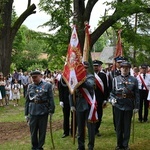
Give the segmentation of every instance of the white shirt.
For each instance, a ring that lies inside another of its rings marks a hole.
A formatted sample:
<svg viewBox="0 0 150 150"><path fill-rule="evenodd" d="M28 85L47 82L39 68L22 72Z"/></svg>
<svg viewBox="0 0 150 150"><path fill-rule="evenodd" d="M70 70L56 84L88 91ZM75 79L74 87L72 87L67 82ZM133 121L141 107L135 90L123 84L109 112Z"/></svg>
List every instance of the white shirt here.
<svg viewBox="0 0 150 150"><path fill-rule="evenodd" d="M143 77L143 73L139 74L141 75L141 77L143 80L148 90L150 90L150 74L147 74L146 72L145 79ZM139 75L136 77L138 81L138 88L141 89L142 89L142 82ZM144 88L143 86L143 90L146 90L145 86Z"/></svg>

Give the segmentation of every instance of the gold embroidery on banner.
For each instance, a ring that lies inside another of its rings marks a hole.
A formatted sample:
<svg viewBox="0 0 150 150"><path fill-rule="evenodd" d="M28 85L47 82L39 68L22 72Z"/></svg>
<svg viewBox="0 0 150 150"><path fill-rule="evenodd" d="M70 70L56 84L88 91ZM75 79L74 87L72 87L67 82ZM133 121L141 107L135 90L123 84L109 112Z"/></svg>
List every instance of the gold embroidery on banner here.
<svg viewBox="0 0 150 150"><path fill-rule="evenodd" d="M78 47L71 47L70 50L70 52L68 56L67 57L67 64L69 69L71 70L75 70L77 67L78 69L78 67L82 61L82 56L80 51Z"/></svg>

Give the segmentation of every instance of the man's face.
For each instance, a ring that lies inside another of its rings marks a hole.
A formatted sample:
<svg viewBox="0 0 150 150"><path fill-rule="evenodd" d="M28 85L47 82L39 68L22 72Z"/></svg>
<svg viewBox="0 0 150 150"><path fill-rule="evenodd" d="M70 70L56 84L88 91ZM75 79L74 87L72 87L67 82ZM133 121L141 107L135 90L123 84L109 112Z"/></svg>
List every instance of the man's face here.
<svg viewBox="0 0 150 150"><path fill-rule="evenodd" d="M125 76L128 75L129 75L130 68L127 66L122 66L120 70L121 70L121 75Z"/></svg>
<svg viewBox="0 0 150 150"><path fill-rule="evenodd" d="M141 73L146 74L147 72L147 68L145 67L146 68L141 68Z"/></svg>
<svg viewBox="0 0 150 150"><path fill-rule="evenodd" d="M94 68L94 72L97 72L101 70L101 65L94 65L93 68Z"/></svg>
<svg viewBox="0 0 150 150"><path fill-rule="evenodd" d="M38 84L41 80L41 75L34 75L33 74L32 79L35 84Z"/></svg>
<svg viewBox="0 0 150 150"><path fill-rule="evenodd" d="M121 62L116 62L116 68L120 69L120 66Z"/></svg>

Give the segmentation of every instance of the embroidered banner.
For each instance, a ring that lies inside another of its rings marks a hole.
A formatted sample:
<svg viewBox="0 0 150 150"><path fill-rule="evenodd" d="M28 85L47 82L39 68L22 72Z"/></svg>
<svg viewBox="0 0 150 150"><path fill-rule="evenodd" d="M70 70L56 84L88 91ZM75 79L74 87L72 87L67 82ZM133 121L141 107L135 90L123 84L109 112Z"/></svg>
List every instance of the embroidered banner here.
<svg viewBox="0 0 150 150"><path fill-rule="evenodd" d="M86 77L86 71L82 62L82 56L79 41L76 29L76 28L74 25L70 41L68 48L68 50L66 60L64 67L63 73L62 76L68 86L71 93L74 93L75 89L85 81Z"/></svg>

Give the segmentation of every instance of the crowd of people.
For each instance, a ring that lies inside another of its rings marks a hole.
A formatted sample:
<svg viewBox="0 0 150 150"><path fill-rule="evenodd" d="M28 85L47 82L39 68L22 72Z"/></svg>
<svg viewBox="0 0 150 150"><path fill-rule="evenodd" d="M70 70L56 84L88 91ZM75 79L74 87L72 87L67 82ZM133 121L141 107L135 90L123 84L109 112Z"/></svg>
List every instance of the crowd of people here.
<svg viewBox="0 0 150 150"><path fill-rule="evenodd" d="M101 124L103 117L103 110L109 101L112 105L112 109L114 129L115 130L117 139L116 150L129 150L129 143L132 117L134 113L138 113L138 120L140 123L144 123L148 122L148 112L150 96L149 89L150 91L150 75L148 71L148 64L142 64L138 67L132 68L130 63L124 57L117 57L114 59L115 63L110 67L104 70L102 67L103 62L96 60L93 61L94 74L89 73L89 62L84 62L83 64L86 71L86 79L75 91L74 95L70 93L69 89L62 76L61 71L52 73L49 69L42 71L37 70L29 73L20 71L21 72L14 71L14 73L5 77L0 72L0 106L8 105L11 98L14 102L14 106L18 106L18 102L20 98L20 89L23 88L23 96L26 97L25 113L25 117L29 123L30 127L31 137L32 149L43 149L45 138L48 114L53 114L55 109L53 94L55 94L55 86L57 85L59 94L60 106L62 107L63 117L63 133L62 138L65 138L71 134L71 136L77 136L78 144L78 150L85 150L85 126L87 126L88 134L88 150L94 150L95 136L101 136ZM40 124L41 120L44 122L36 129L36 124ZM39 129L40 136L36 137ZM38 107L42 105L44 107Z"/></svg>
<svg viewBox="0 0 150 150"><path fill-rule="evenodd" d="M27 92L28 86L29 84L33 83L33 81L30 73L33 71L27 72L28 71L22 72L22 70L17 71L15 69L13 73L6 76L5 77L1 71L0 74L0 107L9 105L9 102L12 101L14 106L18 106L19 104L20 97L21 95L25 98ZM51 72L50 70L46 69L45 71L41 71L42 79L43 80L52 84L53 91L55 94L55 90L57 86L57 80L58 82L60 72L58 71ZM40 69L35 69L38 70Z"/></svg>

